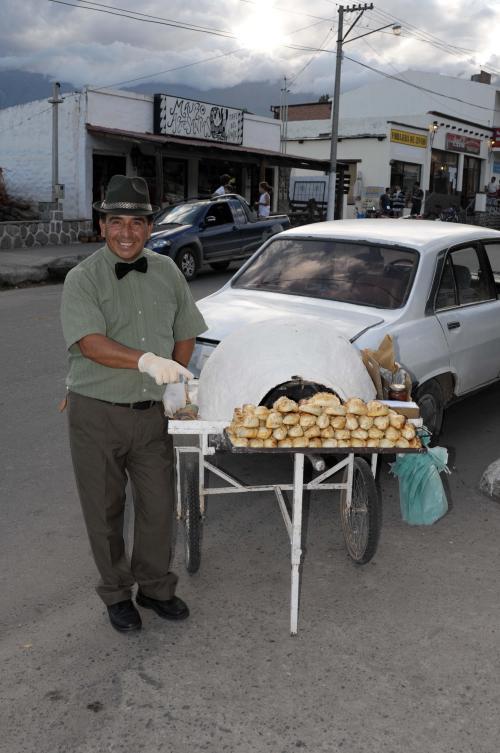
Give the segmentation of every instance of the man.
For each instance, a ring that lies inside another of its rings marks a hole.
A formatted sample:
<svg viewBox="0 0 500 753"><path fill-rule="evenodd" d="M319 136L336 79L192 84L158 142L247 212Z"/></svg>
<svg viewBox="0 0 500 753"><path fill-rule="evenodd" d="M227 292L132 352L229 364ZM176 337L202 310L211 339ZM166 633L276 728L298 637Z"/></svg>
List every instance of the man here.
<svg viewBox="0 0 500 753"><path fill-rule="evenodd" d="M227 174L220 175L220 185L214 192L212 196L224 195L231 192L231 176Z"/></svg>
<svg viewBox="0 0 500 753"><path fill-rule="evenodd" d="M405 194L398 185L396 186L392 195L392 207L395 217L399 217L401 216L406 203L406 198Z"/></svg>
<svg viewBox="0 0 500 753"><path fill-rule="evenodd" d="M122 632L141 629L141 617L131 599L133 583L138 583L136 604L154 610L161 618L181 620L190 614L187 605L175 595L177 577L170 569L173 508L173 447L162 405L164 385L192 375L185 367L191 358L195 337L207 328L182 275L172 259L143 248L152 231L152 216L157 208L151 206L145 179L113 175L104 200L93 206L101 214L100 227L106 244L68 273L64 286L61 311L63 331L69 354L68 394L70 446L77 485L94 560L101 578L96 590L106 605L112 626ZM127 472L130 479L134 503L134 537L130 563L126 557L123 528Z"/></svg>
<svg viewBox="0 0 500 753"><path fill-rule="evenodd" d="M424 191L420 187L420 182L415 182L413 187L412 198L411 215L421 215L422 203L424 196Z"/></svg>
<svg viewBox="0 0 500 753"><path fill-rule="evenodd" d="M498 189L498 187L495 176L491 176L490 182L487 187L487 195L492 198L496 198Z"/></svg>
<svg viewBox="0 0 500 753"><path fill-rule="evenodd" d="M390 215L392 208L391 198L390 193L390 188L386 186L384 193L381 195L379 200L380 210L383 215L388 216Z"/></svg>

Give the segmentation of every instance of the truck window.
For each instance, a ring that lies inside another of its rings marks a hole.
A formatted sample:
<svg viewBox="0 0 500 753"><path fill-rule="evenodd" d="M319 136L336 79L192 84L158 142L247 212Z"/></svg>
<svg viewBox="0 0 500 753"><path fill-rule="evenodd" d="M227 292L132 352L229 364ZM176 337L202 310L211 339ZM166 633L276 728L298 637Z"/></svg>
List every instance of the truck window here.
<svg viewBox="0 0 500 753"><path fill-rule="evenodd" d="M240 225L247 223L247 217L245 212L242 206L236 201L231 201L230 203L231 209L235 218L237 223Z"/></svg>
<svg viewBox="0 0 500 753"><path fill-rule="evenodd" d="M215 217L216 221L211 225L222 225L234 222L233 216L230 208L227 202L217 202L212 205L207 211L207 216L211 216Z"/></svg>

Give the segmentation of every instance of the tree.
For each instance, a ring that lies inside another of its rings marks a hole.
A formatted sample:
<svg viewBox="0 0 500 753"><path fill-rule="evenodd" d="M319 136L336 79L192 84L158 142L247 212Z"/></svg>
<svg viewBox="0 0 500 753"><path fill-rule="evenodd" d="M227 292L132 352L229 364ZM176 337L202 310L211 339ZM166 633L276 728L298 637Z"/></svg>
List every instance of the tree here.
<svg viewBox="0 0 500 753"><path fill-rule="evenodd" d="M319 98L318 102L321 103L327 103L329 102L331 98L329 94L327 92L326 94L322 94Z"/></svg>

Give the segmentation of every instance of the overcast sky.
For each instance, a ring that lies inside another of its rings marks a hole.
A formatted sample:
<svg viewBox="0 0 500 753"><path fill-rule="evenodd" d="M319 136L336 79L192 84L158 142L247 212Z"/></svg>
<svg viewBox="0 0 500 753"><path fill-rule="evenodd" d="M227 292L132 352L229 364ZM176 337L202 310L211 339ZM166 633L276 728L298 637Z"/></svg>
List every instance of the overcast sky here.
<svg viewBox="0 0 500 753"><path fill-rule="evenodd" d="M139 21L85 9L83 0L67 0L73 7L44 0L0 0L2 11L0 34L0 70L17 69L44 74L75 84L112 85L143 76L166 84L175 82L204 88L229 86L248 81L274 81L286 75L294 92L333 93L334 54L299 49L295 47L335 49L337 6L332 0L173 0L167 4L164 0L104 0L93 7L135 10L167 20L216 29L217 35ZM403 28L398 38L388 28L345 46L346 55L390 74L412 68L468 78L482 66L500 74L500 0L479 0L473 4L459 0L420 0L405 4L397 0L382 0L373 10L365 13L350 36L355 36L397 20ZM355 63L344 59L342 79L344 89L366 82L372 74ZM357 17L352 13L345 17L345 27Z"/></svg>

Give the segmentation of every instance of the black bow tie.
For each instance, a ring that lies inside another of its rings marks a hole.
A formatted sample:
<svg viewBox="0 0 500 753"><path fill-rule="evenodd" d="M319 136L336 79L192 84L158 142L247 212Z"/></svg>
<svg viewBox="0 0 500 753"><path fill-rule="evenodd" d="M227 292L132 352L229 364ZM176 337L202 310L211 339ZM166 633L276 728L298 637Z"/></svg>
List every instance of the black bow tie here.
<svg viewBox="0 0 500 753"><path fill-rule="evenodd" d="M116 275L119 280L126 276L130 271L135 270L142 273L146 273L148 265L147 258L143 256L138 259L132 263L117 262L115 265L115 269Z"/></svg>

